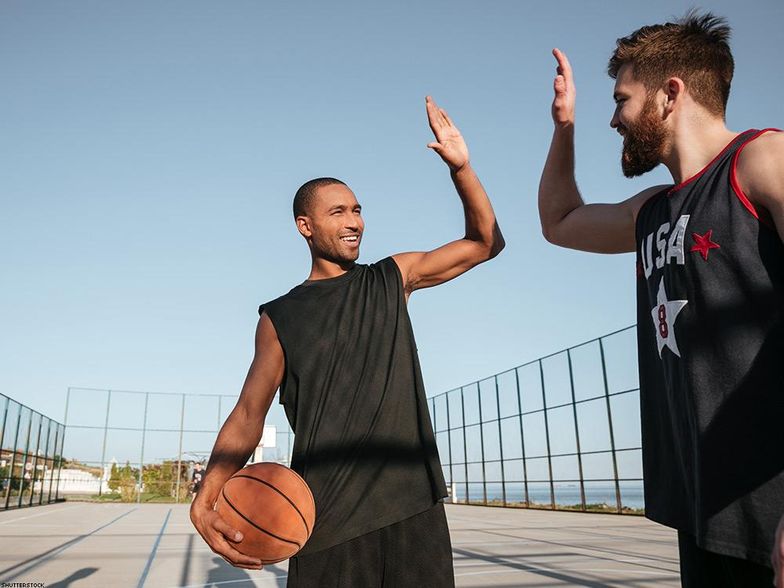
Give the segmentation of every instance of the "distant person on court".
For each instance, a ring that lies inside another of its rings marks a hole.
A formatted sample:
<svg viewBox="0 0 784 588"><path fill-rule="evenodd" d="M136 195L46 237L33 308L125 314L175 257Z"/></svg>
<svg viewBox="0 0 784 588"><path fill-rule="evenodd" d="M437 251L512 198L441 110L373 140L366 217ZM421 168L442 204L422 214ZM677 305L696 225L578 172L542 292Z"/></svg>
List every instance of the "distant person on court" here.
<svg viewBox="0 0 784 588"><path fill-rule="evenodd" d="M203 464L202 466L201 462L196 462L193 467L192 481L191 486L191 495L193 499L199 492L200 491L204 473Z"/></svg>
<svg viewBox="0 0 784 588"><path fill-rule="evenodd" d="M615 111L609 124L623 137L622 170L627 177L639 176L664 163L672 175L673 184L651 187L618 204L584 204L577 187L574 172L575 85L570 64L561 50L553 51L558 64L552 113L556 128L539 187L539 209L544 236L554 244L595 253L637 253L638 344L646 517L678 530L682 586L772 586L774 565L781 588L781 530L775 531L784 511L784 249L784 134L771 129L734 132L725 127L725 112L734 67L726 21L709 13L690 12L678 22L646 26L619 40L607 68L614 81Z"/></svg>
<svg viewBox="0 0 784 588"><path fill-rule="evenodd" d="M212 549L238 567L259 568L260 562L237 552L232 544L240 539L212 508L222 484L245 463L261 437L265 417L277 388L295 434L291 467L305 478L314 495L317 514L312 536L301 552L289 561L288 586L323 588L402 586L438 588L454 586L451 546L442 499L447 493L429 416L414 338L406 304L413 291L441 284L496 256L505 245L489 199L470 163L465 141L449 117L428 96L426 110L435 141L428 144L448 166L465 214L465 236L429 252L400 253L369 265L357 264L364 227L360 204L345 182L324 177L306 182L295 194L293 207L296 226L310 248L312 263L308 279L285 295L262 306L256 334L256 352L239 399L216 440L202 488L191 509L191 520Z"/></svg>

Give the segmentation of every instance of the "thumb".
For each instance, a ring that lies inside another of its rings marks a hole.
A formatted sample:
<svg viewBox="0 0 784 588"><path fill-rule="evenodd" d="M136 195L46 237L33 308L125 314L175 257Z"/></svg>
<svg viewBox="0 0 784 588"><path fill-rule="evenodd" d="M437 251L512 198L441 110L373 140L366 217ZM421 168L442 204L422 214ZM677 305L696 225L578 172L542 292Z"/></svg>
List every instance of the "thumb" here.
<svg viewBox="0 0 784 588"><path fill-rule="evenodd" d="M432 142L427 145L427 147L435 151L436 153L440 154L444 151L444 146L441 144L437 142Z"/></svg>

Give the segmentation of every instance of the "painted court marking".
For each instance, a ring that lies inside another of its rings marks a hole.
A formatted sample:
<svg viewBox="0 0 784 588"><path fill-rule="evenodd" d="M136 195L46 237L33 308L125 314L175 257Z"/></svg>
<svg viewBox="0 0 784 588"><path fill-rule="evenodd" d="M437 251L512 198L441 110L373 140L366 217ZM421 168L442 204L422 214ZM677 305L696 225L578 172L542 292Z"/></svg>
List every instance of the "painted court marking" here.
<svg viewBox="0 0 784 588"><path fill-rule="evenodd" d="M64 551L90 537L99 531L108 527L138 509L133 508L105 524L86 534L77 537L55 548L15 565L0 571L0 574L4 574L10 571L24 566L15 573L8 577L4 577L4 581L8 582L16 578L47 561L55 558Z"/></svg>
<svg viewBox="0 0 784 588"><path fill-rule="evenodd" d="M165 519L148 558L148 560L137 585L137 588L141 588L144 586L145 582L158 548L160 542L163 535L172 512L171 507L167 513Z"/></svg>
<svg viewBox="0 0 784 588"><path fill-rule="evenodd" d="M0 520L0 525L2 525L33 518L53 514L53 511L49 510L49 511L23 517L19 517L14 519L4 520ZM83 504L78 504L72 505L58 510L57 512L60 512L64 510L71 510L84 506Z"/></svg>

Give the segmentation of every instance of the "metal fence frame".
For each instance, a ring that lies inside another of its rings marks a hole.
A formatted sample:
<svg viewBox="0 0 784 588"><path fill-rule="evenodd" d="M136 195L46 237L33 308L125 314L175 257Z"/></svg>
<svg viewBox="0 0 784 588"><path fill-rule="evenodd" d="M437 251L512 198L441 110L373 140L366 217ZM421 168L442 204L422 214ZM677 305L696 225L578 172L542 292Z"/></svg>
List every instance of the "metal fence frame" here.
<svg viewBox="0 0 784 588"><path fill-rule="evenodd" d="M586 483L605 483L614 485L614 503L600 510L621 514L642 511L624 506L621 486L623 482L642 483L642 477L623 477L619 475L618 455L625 452L642 450L640 444L630 447L617 448L611 398L639 392L638 387L611 392L608 383L605 341L636 328L633 325L548 355L471 383L428 398L436 439L446 439L446 448L439 442L439 448L444 474L451 491L453 501L491 506L512 506L526 508L549 508L555 510L588 510L586 499ZM603 394L578 400L575 395L575 385L572 357L574 350L593 344L598 345L604 389ZM583 451L580 442L580 428L578 424L578 408L581 404L603 400L605 401L610 447L595 451ZM569 402L549 406L546 391L544 361L564 354L567 360L571 398ZM576 451L565 453L552 453L551 446L552 432L547 418L552 410L571 408ZM545 455L527 455L525 445L524 416L543 414L546 449ZM524 411L524 391L520 383L520 369L538 365L541 391L541 408ZM612 478L585 478L583 468L584 456L608 453L612 456ZM516 413L502 416L499 392L499 377L514 372L517 401ZM518 419L520 431L520 457L505 459L502 420ZM523 500L511 501L507 494L506 465L510 461L520 461L522 465ZM576 458L578 477L574 479L560 479L553 476L553 458ZM487 460L485 452L485 427L497 423L499 459ZM579 502L575 504L559 504L556 495L557 484L579 484ZM482 414L484 403L482 383L489 383L495 394L495 417L485 419ZM529 460L547 459L548 479L530 479L527 465ZM466 428L478 426L480 460L470 460ZM479 418L475 423L466 424L466 408L467 388L476 393ZM549 484L550 503L533 501L529 490L529 484ZM499 464L500 479L488 479L487 472L489 464ZM501 499L488 499L488 485L501 486ZM458 396L460 415L452 415L450 409L450 395ZM481 481L471 477L470 466L481 466ZM453 452L453 439L456 434L463 447ZM438 413L439 398L447 409L445 417ZM480 495L470 490L481 484L482 489ZM463 455L463 461L455 461L454 453ZM459 486L464 499L455 494Z"/></svg>
<svg viewBox="0 0 784 588"><path fill-rule="evenodd" d="M62 467L62 451L66 426L1 393L0 392L0 404L2 404L2 415L0 419L0 459L9 465L3 464L2 469L7 468L7 475L0 475L0 506L3 510L48 504L59 500L59 474ZM13 443L6 446L11 436L10 431L13 431ZM14 473L19 466L19 475ZM40 485L37 491L35 485Z"/></svg>
<svg viewBox="0 0 784 588"><path fill-rule="evenodd" d="M132 391L127 390L77 387L69 387L67 391L64 422L67 429L90 430L102 435L101 442L101 461L80 461L83 465L104 468L111 463L107 458L107 441L110 431L128 431L141 433L141 442L137 460L129 461L134 470L138 469L136 476L136 489L143 489L144 468L159 464L157 460L145 460L146 439L148 433L173 433L179 435L177 456L172 456L172 462L176 462L176 477L172 491L175 502L180 503L183 489L191 481L184 477L183 468L192 460L184 459L188 452L183 453L183 436L188 433L201 433L214 435L213 444L222 426L221 419L224 399L229 399L232 406L236 403L238 396L221 394L197 394L166 392ZM102 426L80 424L69 422L72 392L76 391L100 394L106 394L106 405ZM115 426L110 423L110 418L113 394L142 395L144 404L142 427L124 426ZM179 427L148 427L148 412L151 396L180 397ZM214 428L205 429L185 428L186 398L217 398L216 424ZM278 439L284 435L287 448L286 457L283 461L287 466L291 451L291 438L294 434L289 431L277 432ZM102 496L102 482L98 480L95 494ZM141 503L142 491L136 491L136 501Z"/></svg>

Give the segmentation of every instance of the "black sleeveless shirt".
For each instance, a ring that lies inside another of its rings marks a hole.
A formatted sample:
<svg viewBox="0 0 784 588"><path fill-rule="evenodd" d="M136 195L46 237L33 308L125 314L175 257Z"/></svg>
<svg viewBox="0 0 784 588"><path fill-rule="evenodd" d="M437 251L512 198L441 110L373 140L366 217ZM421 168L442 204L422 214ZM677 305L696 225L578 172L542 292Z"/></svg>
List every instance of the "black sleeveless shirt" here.
<svg viewBox="0 0 784 588"><path fill-rule="evenodd" d="M401 274L393 258L387 258L373 265L356 265L339 277L305 282L283 296L259 308L271 318L285 355L285 371L279 397L295 435L291 467L306 479L314 495L317 515L313 533L300 555L325 549L423 512L447 494L427 406L414 337L406 305Z"/></svg>
<svg viewBox="0 0 784 588"><path fill-rule="evenodd" d="M735 176L736 159L745 145L766 131L749 130L739 135L699 174L679 185L655 195L640 209L636 226L638 278L638 338L646 515L651 519L693 535L703 549L768 564L776 526L784 511L784 246L775 230L759 220L756 210L743 193Z"/></svg>

